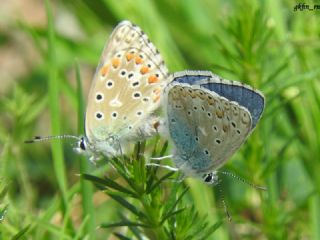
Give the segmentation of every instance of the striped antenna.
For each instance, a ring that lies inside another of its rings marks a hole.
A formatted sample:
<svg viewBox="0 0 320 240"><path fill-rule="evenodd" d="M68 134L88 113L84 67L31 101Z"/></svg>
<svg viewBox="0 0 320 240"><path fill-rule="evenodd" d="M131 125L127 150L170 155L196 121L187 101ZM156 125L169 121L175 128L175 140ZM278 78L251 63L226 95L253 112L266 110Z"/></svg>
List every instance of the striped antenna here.
<svg viewBox="0 0 320 240"><path fill-rule="evenodd" d="M263 186L259 186L249 182L246 180L232 173L224 171L218 171L218 173L224 174L224 175L232 177L252 187L259 190L267 191L267 188Z"/></svg>
<svg viewBox="0 0 320 240"><path fill-rule="evenodd" d="M53 139L65 139L70 138L78 140L78 141L82 139L81 138L73 135L59 135L57 136L47 136L43 137L39 136L35 136L33 139L24 141L24 143L28 143L26 144L38 142L49 141Z"/></svg>
<svg viewBox="0 0 320 240"><path fill-rule="evenodd" d="M220 180L217 184L218 189L221 199L222 205L224 209L226 215L230 223L231 221L232 223L232 218L228 210L228 207L226 203L224 198L224 194L221 186L221 182Z"/></svg>

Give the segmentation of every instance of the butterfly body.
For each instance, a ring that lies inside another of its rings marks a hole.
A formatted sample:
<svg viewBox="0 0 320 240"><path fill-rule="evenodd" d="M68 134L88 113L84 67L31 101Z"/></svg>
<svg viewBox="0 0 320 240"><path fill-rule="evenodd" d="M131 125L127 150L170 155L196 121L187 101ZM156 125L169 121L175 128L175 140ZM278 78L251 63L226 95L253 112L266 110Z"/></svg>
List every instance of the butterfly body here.
<svg viewBox="0 0 320 240"><path fill-rule="evenodd" d="M193 72L174 73L172 83L165 89L166 97L166 105L167 123L170 136L173 141L175 146L174 161L178 169L182 170L186 175L202 177L206 182L217 180L215 171L221 167L235 152L241 146L252 131L261 115L263 109L256 109L260 114L255 120L252 113L245 107L240 104L248 95L242 94L231 99L227 98L226 90L221 86L223 94L210 90L209 86L215 83L209 74L211 72L196 72L198 75ZM262 96L251 88L237 83L228 84L236 87L241 86L245 88L244 93L253 91L257 99ZM190 83L197 83L197 85L190 85ZM201 74L208 76L203 78ZM203 84L209 84L207 87Z"/></svg>

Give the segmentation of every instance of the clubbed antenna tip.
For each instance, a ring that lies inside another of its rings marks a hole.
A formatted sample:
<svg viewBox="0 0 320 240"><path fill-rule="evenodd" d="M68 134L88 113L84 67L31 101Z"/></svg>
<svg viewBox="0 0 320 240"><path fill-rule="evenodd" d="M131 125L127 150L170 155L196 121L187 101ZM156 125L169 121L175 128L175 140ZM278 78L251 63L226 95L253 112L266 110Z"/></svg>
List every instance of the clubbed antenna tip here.
<svg viewBox="0 0 320 240"><path fill-rule="evenodd" d="M26 140L23 142L28 144L29 143L33 143L37 141L37 140L41 140L41 137L39 136L34 136L34 138L30 140Z"/></svg>

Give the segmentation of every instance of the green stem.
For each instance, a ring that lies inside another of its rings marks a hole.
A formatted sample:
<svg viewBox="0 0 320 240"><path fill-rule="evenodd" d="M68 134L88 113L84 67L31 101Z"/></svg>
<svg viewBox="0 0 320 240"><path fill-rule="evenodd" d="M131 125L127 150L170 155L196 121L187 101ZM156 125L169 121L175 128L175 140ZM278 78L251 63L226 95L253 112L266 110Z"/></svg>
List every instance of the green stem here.
<svg viewBox="0 0 320 240"><path fill-rule="evenodd" d="M160 208L158 207L154 207L150 205L150 201L148 201L147 196L144 194L143 193L139 199L143 206L145 211L144 211L146 215L150 225L153 226L149 229L145 228L145 234L151 239L166 239L167 237L162 226L160 224Z"/></svg>
<svg viewBox="0 0 320 240"><path fill-rule="evenodd" d="M93 187L91 183L82 178L80 180L82 200L83 215L83 219L88 218L86 226L86 232L89 233L88 236L91 239L95 239L95 233L96 227L95 218L95 214L93 202ZM79 65L77 62L76 67L77 93L78 93L78 133L84 135L84 130L83 126L84 122L84 104L82 91L82 87L80 73ZM87 158L81 155L80 160L80 174L88 173L90 170L90 164Z"/></svg>
<svg viewBox="0 0 320 240"><path fill-rule="evenodd" d="M48 74L49 108L51 118L52 134L56 135L60 134L60 130L61 128L60 124L59 111L60 113L59 104L59 85L57 65L56 51L55 46L55 35L53 22L53 18L50 4L49 0L45 0L47 16L48 26L48 34L47 38L48 44L48 51L47 64ZM68 206L67 193L67 182L65 172L65 168L62 147L60 141L52 141L52 150L54 169L63 201L62 208L64 214Z"/></svg>

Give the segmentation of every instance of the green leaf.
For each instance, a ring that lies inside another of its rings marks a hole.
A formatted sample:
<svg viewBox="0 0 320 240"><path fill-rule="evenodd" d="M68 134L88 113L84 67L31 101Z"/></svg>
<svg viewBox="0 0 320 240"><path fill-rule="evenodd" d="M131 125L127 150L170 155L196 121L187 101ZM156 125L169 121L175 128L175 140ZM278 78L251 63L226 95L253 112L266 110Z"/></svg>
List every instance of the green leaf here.
<svg viewBox="0 0 320 240"><path fill-rule="evenodd" d="M134 206L127 201L123 198L114 194L108 193L109 196L115 200L124 207L128 209L130 211L137 216L141 218L145 218L146 217L144 213L140 211Z"/></svg>
<svg viewBox="0 0 320 240"><path fill-rule="evenodd" d="M136 196L137 195L133 192L120 185L114 181L110 179L107 178L103 179L92 175L86 174L82 174L83 177L88 180L96 183L101 185L105 187L111 188L115 190L119 191L123 193L128 194L132 196Z"/></svg>
<svg viewBox="0 0 320 240"><path fill-rule="evenodd" d="M24 228L20 231L14 236L13 236L12 240L17 240L24 236L29 229L31 225L28 225L28 226Z"/></svg>
<svg viewBox="0 0 320 240"><path fill-rule="evenodd" d="M169 218L173 216L178 214L186 209L187 208L183 208L181 209L177 209L179 210L169 212L166 216L164 216L160 223L161 225Z"/></svg>
<svg viewBox="0 0 320 240"><path fill-rule="evenodd" d="M216 223L212 226L208 228L210 229L206 229L204 236L202 236L202 239L207 240L205 239L209 239L207 238L211 236L210 235L216 231L223 223L223 221L220 221Z"/></svg>
<svg viewBox="0 0 320 240"><path fill-rule="evenodd" d="M120 222L107 224L105 223L106 224L101 224L100 227L103 228L119 227L126 226L130 226L143 227L147 228L151 227L145 224L132 222L130 221L122 221Z"/></svg>
<svg viewBox="0 0 320 240"><path fill-rule="evenodd" d="M184 195L189 189L189 187L186 187L185 189L176 200L174 204L172 205L171 209L168 210L168 212L166 212L162 218L161 222L162 224L165 220L169 218L169 216L173 215L173 213L177 205L182 199L182 198Z"/></svg>
<svg viewBox="0 0 320 240"><path fill-rule="evenodd" d="M147 187L146 192L148 194L149 194L157 187L166 179L167 179L176 173L172 171L170 171L170 172L161 177L154 185L150 186L149 190Z"/></svg>
<svg viewBox="0 0 320 240"><path fill-rule="evenodd" d="M129 240L132 238L129 238L119 233L115 232L116 233L112 233L121 240Z"/></svg>

